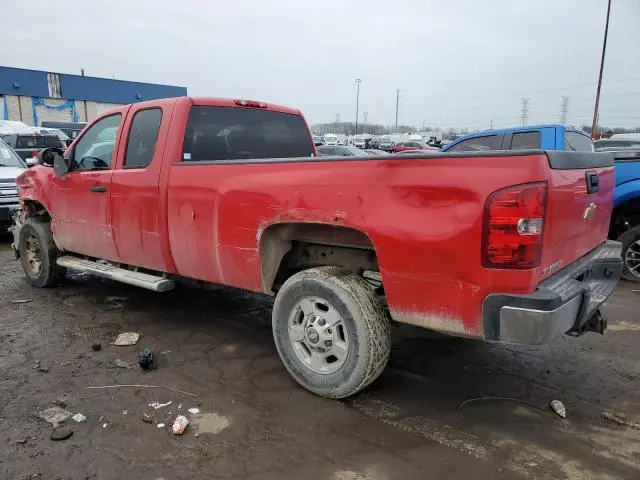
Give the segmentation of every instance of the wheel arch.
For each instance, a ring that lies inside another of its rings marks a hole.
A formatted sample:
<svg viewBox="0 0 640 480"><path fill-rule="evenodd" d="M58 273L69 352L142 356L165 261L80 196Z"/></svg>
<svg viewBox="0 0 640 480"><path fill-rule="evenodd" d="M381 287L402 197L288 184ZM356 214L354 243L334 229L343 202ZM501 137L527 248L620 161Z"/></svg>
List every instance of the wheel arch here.
<svg viewBox="0 0 640 480"><path fill-rule="evenodd" d="M612 212L609 234L609 238L617 240L624 232L635 226L640 224L640 190L639 190L636 196L629 196L621 203L615 206ZM640 185L637 187L640 189Z"/></svg>
<svg viewBox="0 0 640 480"><path fill-rule="evenodd" d="M357 272L364 270L379 271L378 263L374 245L369 236L364 232L355 228L322 223L291 222L274 224L266 228L260 235L259 246L262 284L265 293L272 293L290 276L306 268L335 265Z"/></svg>
<svg viewBox="0 0 640 480"><path fill-rule="evenodd" d="M50 221L52 217L49 211L44 204L37 200L29 198L24 198L21 202L25 218L38 217L44 220Z"/></svg>

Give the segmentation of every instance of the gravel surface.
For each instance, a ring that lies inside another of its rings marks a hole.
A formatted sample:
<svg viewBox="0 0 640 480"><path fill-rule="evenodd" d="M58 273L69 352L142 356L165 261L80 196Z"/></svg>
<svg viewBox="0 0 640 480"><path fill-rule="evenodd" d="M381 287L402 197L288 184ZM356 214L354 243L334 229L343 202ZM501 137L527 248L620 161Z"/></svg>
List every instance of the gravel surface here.
<svg viewBox="0 0 640 480"><path fill-rule="evenodd" d="M161 295L80 275L70 277L56 289L35 289L28 285L5 240L0 249L0 479L89 479L305 479L358 480L474 478L640 479L640 348L640 285L623 282L607 304L610 328L604 337L591 333L579 338L563 337L544 347L509 346L445 337L407 326L392 326L393 345L389 366L377 382L360 394L345 401L323 400L299 388L280 363L271 338L271 299L226 288L206 290L181 288ZM66 440L51 440L54 427L37 415L53 405L88 417L83 423L68 418L61 427L74 431ZM145 346L152 347L155 369L145 372L136 361ZM118 333L137 332L141 337L135 346L113 346ZM170 434L176 415L185 415L190 422L183 435ZM568 409L563 421L547 405L556 398ZM122 384L159 386L92 389L86 387Z"/></svg>

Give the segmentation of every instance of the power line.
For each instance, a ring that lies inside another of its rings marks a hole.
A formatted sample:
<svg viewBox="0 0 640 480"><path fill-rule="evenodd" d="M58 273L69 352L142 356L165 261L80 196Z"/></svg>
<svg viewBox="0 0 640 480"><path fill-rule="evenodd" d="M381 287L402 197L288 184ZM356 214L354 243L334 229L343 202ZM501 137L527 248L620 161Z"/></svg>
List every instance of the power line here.
<svg viewBox="0 0 640 480"><path fill-rule="evenodd" d="M586 84L578 85L547 88L529 91L528 90L527 94L564 91L573 89L588 88L593 88L595 84L593 83ZM463 98L470 99L493 98L501 96L519 96L523 93L521 89L520 91L516 91L500 93L491 93ZM640 77L630 77L625 79L611 80L607 80L607 84L618 83L640 80ZM448 92L438 96L421 97L424 99L440 99L446 95L454 95L459 96L458 92Z"/></svg>

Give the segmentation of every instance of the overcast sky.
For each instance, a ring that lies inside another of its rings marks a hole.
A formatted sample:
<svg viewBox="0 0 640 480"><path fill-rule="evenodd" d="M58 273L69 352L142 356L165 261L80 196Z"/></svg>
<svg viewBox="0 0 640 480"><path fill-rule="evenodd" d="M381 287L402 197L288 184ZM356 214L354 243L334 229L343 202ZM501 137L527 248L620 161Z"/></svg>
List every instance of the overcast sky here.
<svg viewBox="0 0 640 480"><path fill-rule="evenodd" d="M529 123L558 121L563 94L569 96L569 124L590 124L606 13L606 0L246 0L174 1L129 0L89 1L57 0L3 1L0 33L2 65L78 74L83 67L88 75L187 86L189 94L259 99L301 108L311 123L334 121L338 112L342 121L355 120L356 78L361 78L360 112L368 112L368 123L394 124L396 88L400 89L400 123L422 126L481 128L519 124L522 96L529 97ZM640 126L640 0L613 0L599 123L612 126Z"/></svg>

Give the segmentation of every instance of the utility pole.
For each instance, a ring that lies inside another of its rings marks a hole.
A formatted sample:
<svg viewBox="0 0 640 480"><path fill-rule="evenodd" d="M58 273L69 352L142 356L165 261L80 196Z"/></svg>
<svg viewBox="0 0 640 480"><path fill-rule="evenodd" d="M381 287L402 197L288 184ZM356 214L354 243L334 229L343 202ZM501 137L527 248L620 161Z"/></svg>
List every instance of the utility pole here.
<svg viewBox="0 0 640 480"><path fill-rule="evenodd" d="M357 85L356 107L355 130L355 134L359 133L358 132L358 126L359 106L359 98L360 84L363 80L359 78L356 78L355 81Z"/></svg>
<svg viewBox="0 0 640 480"><path fill-rule="evenodd" d="M363 112L363 122L364 126L363 129L366 128L368 115L368 112Z"/></svg>
<svg viewBox="0 0 640 480"><path fill-rule="evenodd" d="M395 133L397 133L398 129L398 124L399 106L399 102L400 90L398 89L396 89L396 103L395 122Z"/></svg>
<svg viewBox="0 0 640 480"><path fill-rule="evenodd" d="M337 112L335 114L335 123L338 124L340 123L340 114L341 113Z"/></svg>
<svg viewBox="0 0 640 480"><path fill-rule="evenodd" d="M607 11L605 29L602 50L600 67L597 88L594 110L592 126L591 133L592 138L596 138L597 125L598 121L598 113L601 87L603 72L606 50L609 23L611 4L611 0L608 0L608 4Z"/></svg>
<svg viewBox="0 0 640 480"><path fill-rule="evenodd" d="M561 112L560 119L560 123L565 124L567 124L568 118L568 111L569 97L567 96L563 96L562 99Z"/></svg>
<svg viewBox="0 0 640 480"><path fill-rule="evenodd" d="M529 98L527 97L522 97L521 100L521 122L523 126L527 125L528 121L528 112Z"/></svg>
<svg viewBox="0 0 640 480"><path fill-rule="evenodd" d="M490 130L493 130L494 124L493 120L491 118L490 123Z"/></svg>

